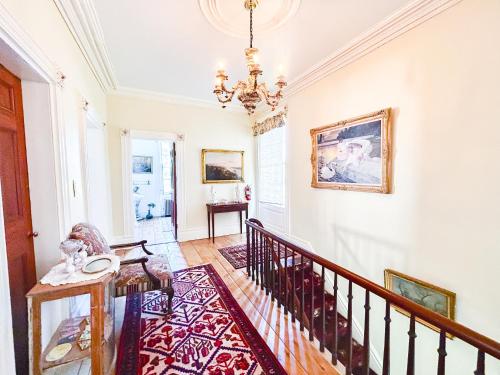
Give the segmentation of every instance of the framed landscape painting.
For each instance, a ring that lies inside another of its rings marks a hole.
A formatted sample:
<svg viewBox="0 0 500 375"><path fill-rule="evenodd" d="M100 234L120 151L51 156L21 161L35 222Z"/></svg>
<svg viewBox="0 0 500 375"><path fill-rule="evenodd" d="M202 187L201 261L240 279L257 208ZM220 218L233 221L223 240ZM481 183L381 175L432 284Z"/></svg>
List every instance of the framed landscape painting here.
<svg viewBox="0 0 500 375"><path fill-rule="evenodd" d="M312 146L311 162L312 166L312 179L311 186L315 188L323 188L385 193L389 193L391 180L391 145L390 108L311 130Z"/></svg>
<svg viewBox="0 0 500 375"><path fill-rule="evenodd" d="M203 183L237 183L244 182L244 151L219 150L209 149L202 149L202 171Z"/></svg>
<svg viewBox="0 0 500 375"><path fill-rule="evenodd" d="M447 290L417 279L387 268L384 272L384 280L385 288L414 302L432 311L442 315L447 318L453 320L455 319L455 312L456 294ZM432 329L439 331L437 328L417 318L416 320ZM396 310L408 316L409 313L395 306Z"/></svg>

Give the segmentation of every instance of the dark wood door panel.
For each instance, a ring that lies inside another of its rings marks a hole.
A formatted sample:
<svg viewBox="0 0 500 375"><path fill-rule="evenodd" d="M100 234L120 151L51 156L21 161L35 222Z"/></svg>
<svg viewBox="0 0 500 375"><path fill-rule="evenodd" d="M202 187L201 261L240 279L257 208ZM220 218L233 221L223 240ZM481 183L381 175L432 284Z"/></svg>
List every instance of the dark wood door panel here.
<svg viewBox="0 0 500 375"><path fill-rule="evenodd" d="M0 176L2 176L2 194L4 210L4 218L6 225L16 221L23 217L21 183L19 173L18 159L17 134L14 132L0 128L0 148L1 152L0 165Z"/></svg>
<svg viewBox="0 0 500 375"><path fill-rule="evenodd" d="M28 181L28 173L22 104L21 81L0 65L0 178L2 185L2 197L4 209L5 229L13 327L14 331L14 344L16 360L16 370L18 374L27 374L29 369L28 362L28 335L26 294L36 282L36 276L33 239L31 235L32 231L31 212Z"/></svg>

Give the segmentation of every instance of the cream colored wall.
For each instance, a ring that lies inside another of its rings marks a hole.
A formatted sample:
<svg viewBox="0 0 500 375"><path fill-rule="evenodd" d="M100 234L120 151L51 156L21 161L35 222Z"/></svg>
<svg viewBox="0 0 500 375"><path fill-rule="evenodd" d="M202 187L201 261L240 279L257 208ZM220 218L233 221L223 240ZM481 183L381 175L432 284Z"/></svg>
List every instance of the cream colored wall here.
<svg viewBox="0 0 500 375"><path fill-rule="evenodd" d="M179 240L207 237L207 219L205 203L209 200L211 186L215 186L218 198L234 199L235 184L202 184L201 171L201 149L208 148L238 150L245 150L245 179L247 184L254 185L254 141L246 114L230 112L226 110L184 105L173 105L160 100L135 97L111 95L108 100L109 147L110 153L114 233L117 238L124 235L123 220L123 202L121 139L120 129L175 133L184 135L184 141L177 146L183 148L184 158L183 171L179 172L183 176L184 196L184 208L179 213ZM216 229L217 235L239 232L237 213L217 214Z"/></svg>
<svg viewBox="0 0 500 375"><path fill-rule="evenodd" d="M94 76L53 1L49 0L0 0L1 5L5 8L43 53L66 77L62 94L62 108L68 153L68 178L70 186L75 182L75 194L70 196L71 218L72 223L85 219L81 170L80 165L80 127L83 121L82 106L82 98L86 99L104 121L106 117L106 102L105 95Z"/></svg>
<svg viewBox="0 0 500 375"><path fill-rule="evenodd" d="M81 172L80 149L80 128L83 119L82 98L86 99L104 120L106 115L106 103L105 96L52 0L0 0L0 5L2 16L10 15L19 28L28 35L29 44L33 45L67 77L60 93L60 106L56 109L62 114L67 152L68 187L75 183L75 195L70 195L70 222L65 231L69 231L69 225L85 218ZM52 209L57 210L55 171L56 167L50 158L54 151L49 148L43 153L43 147L54 147L51 137L52 131L49 110L48 85L23 81L25 115L28 161L28 166L30 173L30 189L32 205L34 230L40 230L40 235L35 241L35 254L38 279L60 259L59 242L68 233L61 233L57 220L51 220L59 216L52 210L49 215L37 209L46 208L53 203ZM44 307L44 313L42 317L43 339L45 344L61 320L67 316L68 310L66 304L53 304L50 308ZM39 186L31 180L33 176L40 177L41 171L51 171L46 176L48 186ZM16 73L23 79L28 76L33 77L27 70ZM44 202L34 202L33 198L42 196L47 197ZM43 139L37 138L37 132L42 132L47 136ZM38 226L37 219L44 220L43 225ZM8 286L2 286L8 293ZM49 185L55 188L47 190ZM8 331L4 335L8 339ZM5 56L0 56L1 61Z"/></svg>
<svg viewBox="0 0 500 375"><path fill-rule="evenodd" d="M331 75L289 99L290 170L291 234L312 244L320 255L381 284L384 268L392 268L456 292L457 296L457 321L500 341L498 277L500 273L499 213L500 155L500 68L500 2L496 0L464 0L459 4L352 64ZM311 173L310 158L311 146L309 129L387 107L393 107L394 149L394 190L390 195L315 189L310 187ZM438 335L419 327L417 342L417 374L436 373ZM407 319L393 311L393 374L403 374L407 348ZM454 374L472 374L476 354L455 340L448 343L447 372ZM383 331L382 306L378 304L373 308L371 326L374 346L381 355ZM363 322L361 311L363 300L358 290L355 300L358 322ZM500 365L497 361L486 366L489 374L500 374Z"/></svg>

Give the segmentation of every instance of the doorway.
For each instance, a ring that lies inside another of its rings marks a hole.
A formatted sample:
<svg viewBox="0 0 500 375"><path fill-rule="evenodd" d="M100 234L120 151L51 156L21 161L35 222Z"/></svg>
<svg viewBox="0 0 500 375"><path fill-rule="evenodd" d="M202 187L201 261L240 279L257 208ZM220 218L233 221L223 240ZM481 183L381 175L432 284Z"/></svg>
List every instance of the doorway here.
<svg viewBox="0 0 500 375"><path fill-rule="evenodd" d="M131 166L132 186L130 187L132 194L132 203L134 218L134 240L147 240L149 245L157 245L175 242L177 238L176 159L175 142L168 139L148 139L137 137L131 137L131 154L132 159Z"/></svg>

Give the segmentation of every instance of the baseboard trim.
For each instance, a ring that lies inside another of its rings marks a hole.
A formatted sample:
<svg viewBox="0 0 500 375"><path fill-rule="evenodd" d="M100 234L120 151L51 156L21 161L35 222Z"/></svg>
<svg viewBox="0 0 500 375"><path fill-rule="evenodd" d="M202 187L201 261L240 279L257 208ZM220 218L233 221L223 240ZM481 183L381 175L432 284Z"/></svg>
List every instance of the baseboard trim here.
<svg viewBox="0 0 500 375"><path fill-rule="evenodd" d="M208 238L208 227L197 227L195 228L179 228L178 237L178 242L184 242L193 240L204 239ZM223 226L217 225L215 229L215 233L216 237L235 234L240 234L239 227L231 225ZM243 233L246 233L245 227L243 227Z"/></svg>

